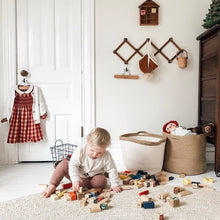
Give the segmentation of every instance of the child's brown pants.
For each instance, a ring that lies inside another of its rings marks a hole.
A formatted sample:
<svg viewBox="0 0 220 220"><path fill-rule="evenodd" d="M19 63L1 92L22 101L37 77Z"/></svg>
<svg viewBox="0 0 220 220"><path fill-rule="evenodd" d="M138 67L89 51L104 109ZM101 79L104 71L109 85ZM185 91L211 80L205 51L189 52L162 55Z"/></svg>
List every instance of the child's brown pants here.
<svg viewBox="0 0 220 220"><path fill-rule="evenodd" d="M54 185L57 187L60 183L62 180L64 176L68 179L70 180L69 171L69 162L66 160L64 160L60 162L55 169L50 180L50 184ZM105 176L101 174L99 174L92 177L86 178L82 178L80 179L82 183L82 187L89 188L97 188L102 187L100 188L105 188L107 184L107 180Z"/></svg>

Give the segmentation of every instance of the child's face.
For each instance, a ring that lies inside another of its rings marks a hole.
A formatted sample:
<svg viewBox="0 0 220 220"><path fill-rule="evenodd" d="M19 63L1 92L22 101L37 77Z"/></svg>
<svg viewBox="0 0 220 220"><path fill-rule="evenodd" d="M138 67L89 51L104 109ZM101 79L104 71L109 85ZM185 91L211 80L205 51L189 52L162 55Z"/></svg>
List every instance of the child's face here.
<svg viewBox="0 0 220 220"><path fill-rule="evenodd" d="M177 127L175 123L169 123L166 127L166 131L169 133L173 132L176 128Z"/></svg>
<svg viewBox="0 0 220 220"><path fill-rule="evenodd" d="M106 147L102 147L94 146L89 143L87 143L87 152L88 156L92 158L93 159L94 159L98 158L102 156L106 150Z"/></svg>

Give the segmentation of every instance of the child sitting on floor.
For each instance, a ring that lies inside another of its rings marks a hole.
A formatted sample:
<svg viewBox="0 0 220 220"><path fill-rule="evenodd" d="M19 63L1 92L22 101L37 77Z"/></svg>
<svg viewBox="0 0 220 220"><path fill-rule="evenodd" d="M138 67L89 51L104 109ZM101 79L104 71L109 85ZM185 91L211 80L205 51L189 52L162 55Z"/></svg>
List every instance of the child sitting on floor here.
<svg viewBox="0 0 220 220"><path fill-rule="evenodd" d="M87 138L87 142L86 146L82 147L78 147L72 156L70 161L64 160L58 164L54 171L50 180L50 184L42 193L43 197L48 197L54 192L56 188L60 183L64 176L68 179L72 181L72 187L73 191L78 191L80 186L87 188L105 188L107 184L107 180L103 173L108 172L112 190L117 193L121 191L119 184L119 179L117 170L115 164L111 155L109 151L106 151L106 149L111 143L111 139L110 135L108 131L102 128L94 128L90 133Z"/></svg>

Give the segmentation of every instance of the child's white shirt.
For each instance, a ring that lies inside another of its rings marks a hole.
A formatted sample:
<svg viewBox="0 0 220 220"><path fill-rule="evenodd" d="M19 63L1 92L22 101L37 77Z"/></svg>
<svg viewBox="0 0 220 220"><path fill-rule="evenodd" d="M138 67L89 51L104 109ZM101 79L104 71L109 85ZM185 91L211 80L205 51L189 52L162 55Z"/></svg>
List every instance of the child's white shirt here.
<svg viewBox="0 0 220 220"><path fill-rule="evenodd" d="M106 171L109 175L111 186L115 186L119 185L119 179L117 170L113 159L109 151L105 151L103 155L101 157L94 159L88 156L86 148L86 146L82 147L78 147L73 154L69 163L69 172L70 178L72 182L80 181L80 178L85 178L92 177L98 174L102 174Z"/></svg>

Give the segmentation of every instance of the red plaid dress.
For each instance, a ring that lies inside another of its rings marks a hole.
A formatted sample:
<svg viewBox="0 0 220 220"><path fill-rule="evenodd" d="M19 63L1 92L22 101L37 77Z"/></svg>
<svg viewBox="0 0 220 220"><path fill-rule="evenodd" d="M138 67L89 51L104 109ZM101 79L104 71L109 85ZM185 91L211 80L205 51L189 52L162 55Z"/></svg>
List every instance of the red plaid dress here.
<svg viewBox="0 0 220 220"><path fill-rule="evenodd" d="M14 101L14 104L10 121L10 125L7 143L22 143L30 141L31 142L35 142L39 141L43 139L43 137L41 129L40 124L35 124L34 121L32 111L33 98L31 94L32 93L23 94L19 94L15 92L16 93Z"/></svg>

